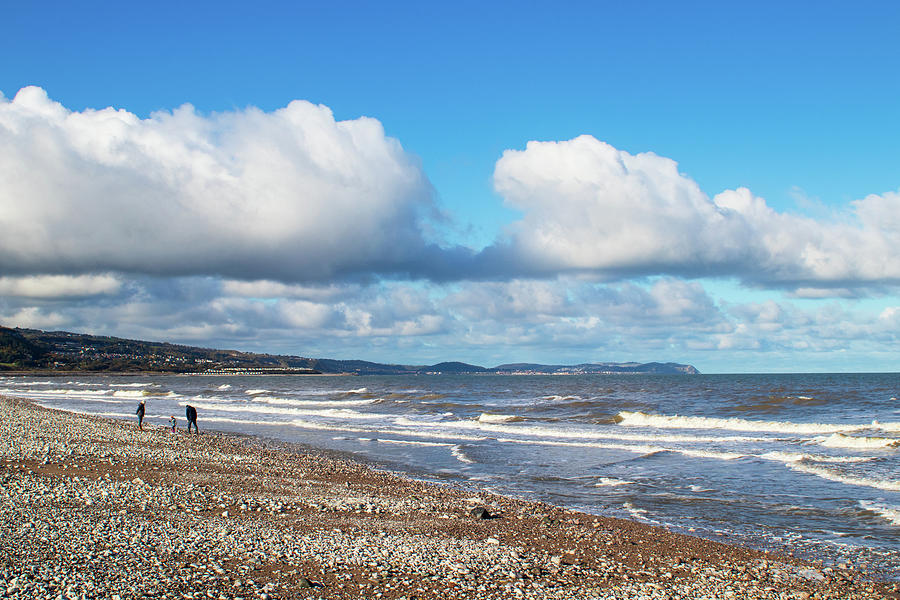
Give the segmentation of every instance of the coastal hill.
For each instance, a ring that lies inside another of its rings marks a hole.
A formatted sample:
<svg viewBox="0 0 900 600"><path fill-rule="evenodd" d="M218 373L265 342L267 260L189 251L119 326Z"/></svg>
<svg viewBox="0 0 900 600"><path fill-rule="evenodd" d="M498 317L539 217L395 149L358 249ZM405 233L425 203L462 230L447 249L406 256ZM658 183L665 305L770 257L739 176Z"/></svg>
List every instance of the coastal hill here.
<svg viewBox="0 0 900 600"><path fill-rule="evenodd" d="M505 364L490 368L458 362L444 362L432 365L405 365L377 363L359 360L341 360L284 355L261 354L227 350L212 349L158 342L151 342L58 331L47 332L33 329L0 327L0 371L35 371L48 372L61 371L193 373L226 374L313 374L317 373L330 374L342 373L362 375L389 374L397 375L444 374L538 374L561 375L613 373L698 374L694 366L674 363L589 363L574 365L547 365L527 363Z"/></svg>

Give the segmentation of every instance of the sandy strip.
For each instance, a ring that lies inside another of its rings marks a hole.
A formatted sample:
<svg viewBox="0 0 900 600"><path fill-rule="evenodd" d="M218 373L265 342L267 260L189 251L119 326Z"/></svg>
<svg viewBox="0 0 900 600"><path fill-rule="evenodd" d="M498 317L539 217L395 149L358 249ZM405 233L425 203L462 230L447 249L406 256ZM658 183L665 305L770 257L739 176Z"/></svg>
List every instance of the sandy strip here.
<svg viewBox="0 0 900 600"><path fill-rule="evenodd" d="M205 432L198 436L149 426L140 432L135 424L48 410L19 399L0 399L0 598L373 598L396 599L509 598L674 599L900 598L898 584L872 581L849 569L835 569L687 536L633 522L599 517L494 495L472 493L387 474L333 454L259 439ZM472 512L484 508L493 518L476 518Z"/></svg>

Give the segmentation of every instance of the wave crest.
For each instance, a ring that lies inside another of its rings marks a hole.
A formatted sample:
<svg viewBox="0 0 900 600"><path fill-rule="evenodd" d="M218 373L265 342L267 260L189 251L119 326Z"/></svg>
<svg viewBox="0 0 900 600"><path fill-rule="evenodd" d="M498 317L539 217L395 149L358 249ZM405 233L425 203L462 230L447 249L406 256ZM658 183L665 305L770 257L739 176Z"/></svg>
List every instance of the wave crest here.
<svg viewBox="0 0 900 600"><path fill-rule="evenodd" d="M713 429L801 434L814 434L879 429L887 431L900 431L900 423L881 423L874 421L869 424L798 423L777 421L758 421L734 418L722 418L670 415L657 415L640 412L621 411L616 417L620 426L689 429Z"/></svg>

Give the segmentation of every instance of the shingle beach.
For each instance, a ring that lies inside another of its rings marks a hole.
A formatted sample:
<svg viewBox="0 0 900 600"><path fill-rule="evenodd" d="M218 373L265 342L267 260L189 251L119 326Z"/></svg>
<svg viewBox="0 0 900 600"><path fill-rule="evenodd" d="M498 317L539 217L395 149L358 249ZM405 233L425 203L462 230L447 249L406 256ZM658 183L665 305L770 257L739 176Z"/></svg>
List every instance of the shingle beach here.
<svg viewBox="0 0 900 600"><path fill-rule="evenodd" d="M217 598L221 599L316 598L452 599L457 598L702 599L847 599L900 598L900 584L872 580L850 568L833 568L679 534L637 523L570 511L547 505L418 481L384 472L335 454L271 441L204 431L199 436L136 424L49 410L19 399L0 399L0 598Z"/></svg>

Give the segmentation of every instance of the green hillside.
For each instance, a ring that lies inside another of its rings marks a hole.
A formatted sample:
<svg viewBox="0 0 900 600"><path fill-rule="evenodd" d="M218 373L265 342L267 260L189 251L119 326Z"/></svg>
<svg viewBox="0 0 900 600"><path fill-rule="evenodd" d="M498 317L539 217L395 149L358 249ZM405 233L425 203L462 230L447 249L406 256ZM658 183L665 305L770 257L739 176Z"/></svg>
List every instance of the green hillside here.
<svg viewBox="0 0 900 600"><path fill-rule="evenodd" d="M571 366L516 363L490 368L459 362L444 362L432 365L406 365L377 363L359 360L341 360L284 355L259 354L229 350L212 349L160 342L152 342L58 331L47 332L33 329L0 327L0 371L31 371L54 372L78 371L123 373L132 372L236 374L344 373L357 375L490 374L529 374L570 375L626 373L663 374L697 374L695 367L674 363L589 363Z"/></svg>

